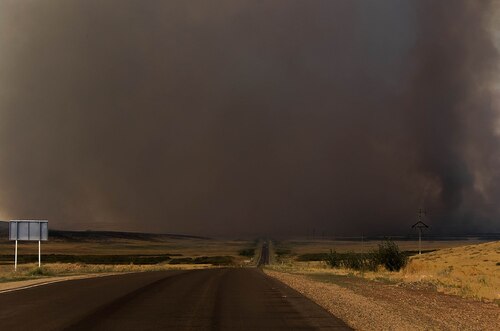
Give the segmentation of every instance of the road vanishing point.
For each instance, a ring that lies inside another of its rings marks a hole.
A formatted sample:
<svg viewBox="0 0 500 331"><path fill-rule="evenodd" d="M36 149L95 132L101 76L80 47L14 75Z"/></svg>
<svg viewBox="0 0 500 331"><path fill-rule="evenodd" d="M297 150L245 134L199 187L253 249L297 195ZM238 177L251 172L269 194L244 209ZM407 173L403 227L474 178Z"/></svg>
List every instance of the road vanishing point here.
<svg viewBox="0 0 500 331"><path fill-rule="evenodd" d="M0 293L0 325L2 330L351 330L345 323L296 291L263 273L259 268L217 268L215 269L163 271L125 274L67 281L8 292Z"/></svg>

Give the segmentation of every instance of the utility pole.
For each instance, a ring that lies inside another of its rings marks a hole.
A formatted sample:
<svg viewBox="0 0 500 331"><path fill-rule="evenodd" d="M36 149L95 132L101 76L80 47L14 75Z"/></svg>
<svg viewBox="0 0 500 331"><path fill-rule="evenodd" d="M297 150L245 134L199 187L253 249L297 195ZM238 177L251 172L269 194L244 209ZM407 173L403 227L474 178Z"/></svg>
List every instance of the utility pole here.
<svg viewBox="0 0 500 331"><path fill-rule="evenodd" d="M429 228L429 226L425 224L422 220L426 215L426 211L421 208L420 207L417 213L417 224L416 222L413 226L412 224L412 229L417 228L419 235L419 255L421 255L421 239L422 229L427 228Z"/></svg>

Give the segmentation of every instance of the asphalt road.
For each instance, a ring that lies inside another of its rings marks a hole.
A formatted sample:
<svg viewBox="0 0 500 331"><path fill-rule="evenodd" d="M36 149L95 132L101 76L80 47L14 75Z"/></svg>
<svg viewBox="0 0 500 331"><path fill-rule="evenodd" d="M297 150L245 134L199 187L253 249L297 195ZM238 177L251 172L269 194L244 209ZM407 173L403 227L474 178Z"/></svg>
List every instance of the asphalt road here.
<svg viewBox="0 0 500 331"><path fill-rule="evenodd" d="M258 268L240 269L225 268L187 271L173 271L138 273L68 281L0 294L0 330L200 330L350 330L345 324L314 303L287 286L265 275Z"/></svg>
<svg viewBox="0 0 500 331"><path fill-rule="evenodd" d="M266 265L268 265L270 261L269 256L270 255L269 250L269 242L265 241L262 246L261 253L258 263L259 266Z"/></svg>

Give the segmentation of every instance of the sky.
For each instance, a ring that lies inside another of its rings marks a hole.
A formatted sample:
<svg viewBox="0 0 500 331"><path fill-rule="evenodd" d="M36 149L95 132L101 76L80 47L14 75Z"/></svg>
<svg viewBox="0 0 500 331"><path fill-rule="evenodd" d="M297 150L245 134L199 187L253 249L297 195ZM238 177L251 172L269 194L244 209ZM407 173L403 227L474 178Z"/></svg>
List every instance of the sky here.
<svg viewBox="0 0 500 331"><path fill-rule="evenodd" d="M433 0L393 0L381 1L337 0L311 1L291 0L249 1L242 0L190 1L76 0L70 1L0 0L0 218L5 219L48 219L51 228L81 230L113 230L217 236L304 235L314 232L330 235L392 235L409 233L419 208L425 208L433 234L500 232L500 150L499 1Z"/></svg>

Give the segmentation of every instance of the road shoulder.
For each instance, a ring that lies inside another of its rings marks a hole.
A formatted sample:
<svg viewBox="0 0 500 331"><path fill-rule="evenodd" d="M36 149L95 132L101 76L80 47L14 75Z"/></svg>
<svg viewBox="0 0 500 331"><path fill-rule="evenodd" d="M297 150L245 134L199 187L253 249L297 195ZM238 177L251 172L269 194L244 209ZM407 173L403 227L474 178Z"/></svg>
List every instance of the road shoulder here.
<svg viewBox="0 0 500 331"><path fill-rule="evenodd" d="M496 330L500 322L500 308L494 304L462 299L457 297L434 292L408 289L394 284L384 284L371 281L361 280L354 283L340 285L335 280L327 281L314 279L306 275L281 272L265 269L266 274L288 285L320 305L355 329L372 330L390 329L407 330L448 329L475 330Z"/></svg>
<svg viewBox="0 0 500 331"><path fill-rule="evenodd" d="M25 280L15 281L0 283L0 294L3 293L19 290L40 286L46 285L59 282L81 279L101 277L112 276L112 275L123 274L121 273L98 273L94 274L86 274L66 276L46 277L42 278Z"/></svg>

